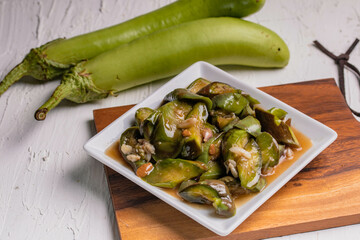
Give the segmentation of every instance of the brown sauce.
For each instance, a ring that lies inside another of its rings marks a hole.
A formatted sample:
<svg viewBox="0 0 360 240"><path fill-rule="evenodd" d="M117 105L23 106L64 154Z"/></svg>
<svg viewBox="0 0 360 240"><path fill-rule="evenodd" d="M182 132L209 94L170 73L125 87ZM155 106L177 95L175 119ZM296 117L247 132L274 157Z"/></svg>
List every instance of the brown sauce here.
<svg viewBox="0 0 360 240"><path fill-rule="evenodd" d="M267 187L279 176L284 172L295 162L310 148L311 148L312 144L311 140L306 136L297 130L293 128L292 129L302 147L298 150L294 150L294 156L290 159L285 159L280 162L274 169L273 173L270 175L264 176L267 182ZM132 170L128 163L123 159L119 150L119 140L110 146L105 152L106 155L117 161L126 167ZM252 194L243 195L235 199L236 208L244 204L257 194L256 193ZM163 191L175 197L180 198L177 193L177 189L163 189ZM196 207L208 207L203 205L199 204L188 203Z"/></svg>

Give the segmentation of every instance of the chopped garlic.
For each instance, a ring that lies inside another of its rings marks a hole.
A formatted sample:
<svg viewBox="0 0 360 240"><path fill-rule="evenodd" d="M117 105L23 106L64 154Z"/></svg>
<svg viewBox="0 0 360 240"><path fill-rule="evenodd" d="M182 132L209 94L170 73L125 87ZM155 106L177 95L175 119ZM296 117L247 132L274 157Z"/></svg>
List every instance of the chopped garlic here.
<svg viewBox="0 0 360 240"><path fill-rule="evenodd" d="M124 143L121 147L121 151L125 154L130 154L131 153L133 149L132 146L125 144Z"/></svg>

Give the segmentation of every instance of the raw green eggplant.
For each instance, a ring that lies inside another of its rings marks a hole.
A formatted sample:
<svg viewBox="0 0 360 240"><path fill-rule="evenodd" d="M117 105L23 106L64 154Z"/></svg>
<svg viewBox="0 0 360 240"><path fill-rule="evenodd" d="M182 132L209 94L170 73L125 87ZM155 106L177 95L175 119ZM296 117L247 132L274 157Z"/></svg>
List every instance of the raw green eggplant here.
<svg viewBox="0 0 360 240"><path fill-rule="evenodd" d="M69 71L63 75L63 79L49 100L36 111L35 118L39 120L44 120L48 111L55 107L61 100L65 98L78 103L104 98L111 94L115 94L123 90L159 79L175 75L196 61L207 61L215 65L232 64L260 67L283 67L287 65L289 58L289 51L286 45L280 37L270 30L260 25L239 19L226 17L219 18L208 18L185 23L150 34L97 56L90 60L79 63Z"/></svg>
<svg viewBox="0 0 360 240"><path fill-rule="evenodd" d="M104 52L129 42L133 40L160 30L186 22L204 18L225 16L234 17L245 17L261 9L266 0L178 0L157 10L151 12L119 24L93 32L85 34L68 39L60 39L53 41L31 50L24 60L12 70L9 73L0 84L0 96L15 82L24 76L29 75L40 80L47 80L63 74L65 70L83 60L90 59Z"/></svg>

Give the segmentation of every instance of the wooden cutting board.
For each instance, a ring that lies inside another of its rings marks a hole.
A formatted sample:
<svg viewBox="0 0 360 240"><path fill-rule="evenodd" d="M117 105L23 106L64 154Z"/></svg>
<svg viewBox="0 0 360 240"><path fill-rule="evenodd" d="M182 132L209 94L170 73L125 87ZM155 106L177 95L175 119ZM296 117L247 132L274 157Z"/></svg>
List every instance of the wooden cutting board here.
<svg viewBox="0 0 360 240"><path fill-rule="evenodd" d="M317 157L307 166L229 235L222 239L260 239L353 224L360 222L360 123L354 119L333 79L325 79L314 81L260 88L264 91L281 100L335 130L338 134L338 139ZM217 235L152 195L135 184L105 166L109 187L120 233L123 240L147 239L218 239ZM94 118L97 131L101 130L133 106L124 106L120 107L94 110Z"/></svg>

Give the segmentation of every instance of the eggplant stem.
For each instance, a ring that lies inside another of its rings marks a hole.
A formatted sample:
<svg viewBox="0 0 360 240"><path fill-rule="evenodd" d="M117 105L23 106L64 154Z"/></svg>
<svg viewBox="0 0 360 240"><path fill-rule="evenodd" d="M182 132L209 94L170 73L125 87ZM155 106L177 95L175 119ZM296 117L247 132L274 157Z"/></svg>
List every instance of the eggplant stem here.
<svg viewBox="0 0 360 240"><path fill-rule="evenodd" d="M26 60L23 61L12 69L5 77L0 83L0 97L11 85L19 80L29 72L29 68L30 66L28 61Z"/></svg>
<svg viewBox="0 0 360 240"><path fill-rule="evenodd" d="M55 107L65 98L70 94L72 90L72 86L67 81L63 81L55 90L50 98L35 112L35 119L39 121L45 120L47 112L54 108Z"/></svg>

